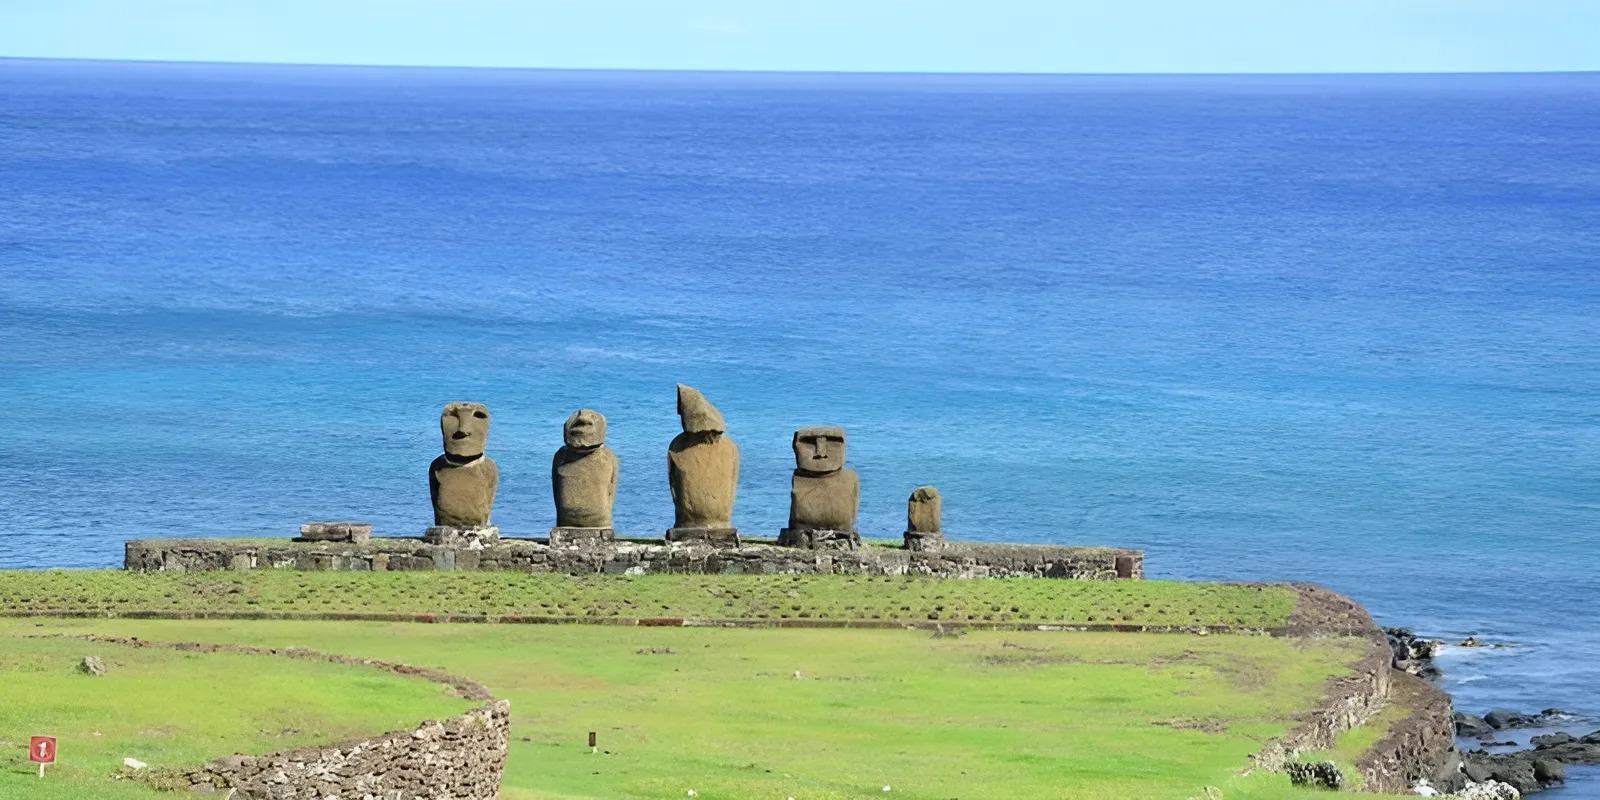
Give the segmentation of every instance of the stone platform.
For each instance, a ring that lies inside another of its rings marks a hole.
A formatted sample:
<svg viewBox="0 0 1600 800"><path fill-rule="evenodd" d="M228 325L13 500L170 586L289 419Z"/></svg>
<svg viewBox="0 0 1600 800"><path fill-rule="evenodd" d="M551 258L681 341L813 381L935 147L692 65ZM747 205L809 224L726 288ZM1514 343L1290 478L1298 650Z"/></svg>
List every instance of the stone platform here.
<svg viewBox="0 0 1600 800"><path fill-rule="evenodd" d="M748 542L732 548L705 544L628 540L588 542L551 546L546 539L503 539L470 547L428 543L420 538L374 538L364 542L305 542L286 539L152 539L129 541L125 550L125 569L139 572L274 569L376 571L446 570L581 574L703 573L714 574L826 574L919 575L959 578L994 577L1031 577L1100 580L1143 578L1143 551L1113 548L947 542L942 548L920 551L869 542L857 550L812 550Z"/></svg>

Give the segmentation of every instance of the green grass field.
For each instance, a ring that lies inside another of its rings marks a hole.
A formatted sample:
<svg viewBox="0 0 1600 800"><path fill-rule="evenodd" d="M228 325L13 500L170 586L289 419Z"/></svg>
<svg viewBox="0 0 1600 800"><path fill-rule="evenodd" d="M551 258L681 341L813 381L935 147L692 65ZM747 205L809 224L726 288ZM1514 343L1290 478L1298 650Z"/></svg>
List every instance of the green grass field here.
<svg viewBox="0 0 1600 800"><path fill-rule="evenodd" d="M39 613L117 615L146 613L441 614L504 617L566 617L596 620L665 617L717 620L786 620L945 623L1215 626L1254 629L1282 626L1293 609L1296 595L1289 587L1156 581L1083 581L1028 579L961 580L909 577L814 575L716 575L574 576L463 572L397 572L391 573L264 571L142 574L103 570L0 571L0 614Z"/></svg>
<svg viewBox="0 0 1600 800"><path fill-rule="evenodd" d="M594 798L720 798L1187 798L1219 786L1229 800L1312 796L1290 788L1282 775L1238 776L1262 741L1286 731L1292 716L1320 698L1326 676L1350 667L1361 651L1355 640L1073 632L973 631L955 637L921 630L648 628L597 625L507 626L307 621L0 619L0 635L65 632L307 648L437 667L478 680L512 703L514 731L503 798ZM159 757L197 762L238 749L271 750L294 743L269 732L328 730L335 722L286 717L302 704L246 688L281 678L302 693L324 680L258 657L199 657L139 651L158 660L144 667L121 663L106 680L69 673L88 644L51 642L50 685L98 690L115 686L108 680L150 681L139 693L102 691L55 705L21 705L27 683L6 679L0 738L10 742L54 725L64 752L87 777L110 772L127 753L157 764L139 731L154 726L169 730ZM437 714L437 691L425 687L417 698L380 699L339 669L326 676L341 709L382 708L381 720L329 715L372 730L404 726ZM32 780L18 748L0 781ZM85 744L89 729L113 735L119 738ZM601 754L585 746L588 731L598 732ZM17 640L0 638L9 654Z"/></svg>
<svg viewBox="0 0 1600 800"><path fill-rule="evenodd" d="M445 696L445 686L367 668L251 655L186 653L71 640L22 638L15 635L46 632L30 623L15 623L0 632L0 797L34 800L112 800L169 797L136 781L112 779L128 756L157 768L192 766L233 752L260 753L295 747L324 744L415 726L419 721L457 714L477 704ZM58 761L41 780L26 753L29 736L54 735L59 741ZM109 669L105 676L87 676L74 668L87 655L98 656Z"/></svg>

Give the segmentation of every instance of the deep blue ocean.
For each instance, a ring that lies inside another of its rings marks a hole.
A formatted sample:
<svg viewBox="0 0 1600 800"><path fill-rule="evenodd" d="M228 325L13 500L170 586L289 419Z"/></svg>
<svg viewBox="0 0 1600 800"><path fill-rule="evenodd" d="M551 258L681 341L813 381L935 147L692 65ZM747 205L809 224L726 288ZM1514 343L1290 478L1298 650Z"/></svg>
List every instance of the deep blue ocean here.
<svg viewBox="0 0 1600 800"><path fill-rule="evenodd" d="M664 449L677 430L674 383L697 385L723 410L744 457L736 521L745 531L772 535L785 521L794 427L842 424L862 486L861 530L898 537L912 487L938 485L955 538L1144 547L1150 578L1312 580L1356 597L1385 622L1453 641L1470 634L1514 647L1446 653L1447 684L1462 710L1563 708L1600 717L1600 73L1506 76L1097 77L652 74L0 61L0 403L10 415L0 446L0 567L118 567L127 537L292 534L305 519L366 519L386 534L417 535L430 521L425 468L439 450L438 411L449 400L484 401L494 414L489 450L503 472L495 519L508 535L542 535L554 521L548 474L566 416L581 406L604 412L623 467L617 527L652 536L672 523ZM1564 797L1600 796L1600 777L1579 771Z"/></svg>

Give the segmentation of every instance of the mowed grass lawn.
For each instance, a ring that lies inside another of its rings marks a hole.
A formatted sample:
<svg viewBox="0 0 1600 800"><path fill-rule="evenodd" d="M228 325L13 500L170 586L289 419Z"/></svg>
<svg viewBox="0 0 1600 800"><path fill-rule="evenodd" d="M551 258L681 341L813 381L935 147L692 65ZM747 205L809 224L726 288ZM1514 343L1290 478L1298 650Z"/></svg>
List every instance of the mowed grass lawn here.
<svg viewBox="0 0 1600 800"><path fill-rule="evenodd" d="M19 638L15 635L45 632L29 624L8 624L0 635L0 798L71 800L174 797L134 781L112 779L128 756L158 767L189 767L233 752L264 753L287 748L323 744L415 726L421 720L455 715L477 704L445 696L445 686L364 667L240 654L198 654L58 639ZM58 761L41 780L26 751L30 736L56 736L59 747ZM99 657L109 670L105 676L83 675L74 669L87 654Z"/></svg>
<svg viewBox="0 0 1600 800"><path fill-rule="evenodd" d="M719 620L903 623L1051 624L1205 626L1259 629L1282 626L1295 606L1296 592L1285 586L1149 581L1093 581L1022 579L953 580L923 577L835 575L706 575L584 576L481 572L306 572L279 570L141 574L106 570L52 570L48 571L0 571L0 614L43 613L138 614L142 613L351 614L443 614L490 617L560 617L599 621L634 618L671 617Z"/></svg>
<svg viewBox="0 0 1600 800"><path fill-rule="evenodd" d="M1355 640L1041 631L977 631L944 637L925 630L652 628L600 625L454 625L374 622L77 619L0 619L0 637L22 633L89 632L154 639L303 647L442 668L480 681L512 703L514 733L503 795L507 799L560 798L713 798L1187 798L1218 786L1227 798L1307 797L1278 774L1239 778L1251 753L1318 700L1328 676L1349 669L1362 649ZM283 716L300 703L310 706L317 679L296 679L297 701L238 689L240 676L263 680L291 664L236 659L210 676L157 669L139 693L112 690L119 671L129 680L137 671L123 666L103 680L74 676L56 660L49 681L99 692L48 717L10 705L29 691L7 675L0 738L12 743L53 724L63 734L62 753L91 773L109 772L149 725L170 725L174 733L153 740L173 749L166 756L197 762L241 748L263 751L290 744L258 732L310 726ZM161 697L194 696L187 723L136 720L163 707ZM438 713L386 697L366 703L409 724ZM77 738L115 723L124 744L112 749ZM6 764L5 782L28 777L19 746ZM69 642L60 653L69 660L107 648ZM351 693L330 674L330 694ZM589 752L589 731L597 732L601 753Z"/></svg>

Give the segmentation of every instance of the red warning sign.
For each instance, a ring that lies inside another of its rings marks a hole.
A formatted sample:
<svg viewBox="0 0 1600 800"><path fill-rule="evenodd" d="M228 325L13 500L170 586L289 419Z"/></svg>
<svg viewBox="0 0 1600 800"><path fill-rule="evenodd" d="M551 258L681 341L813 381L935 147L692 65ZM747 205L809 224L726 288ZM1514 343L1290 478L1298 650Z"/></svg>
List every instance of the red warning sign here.
<svg viewBox="0 0 1600 800"><path fill-rule="evenodd" d="M30 739L29 747L30 751L30 761L42 764L55 763L57 742L54 737L36 736Z"/></svg>

